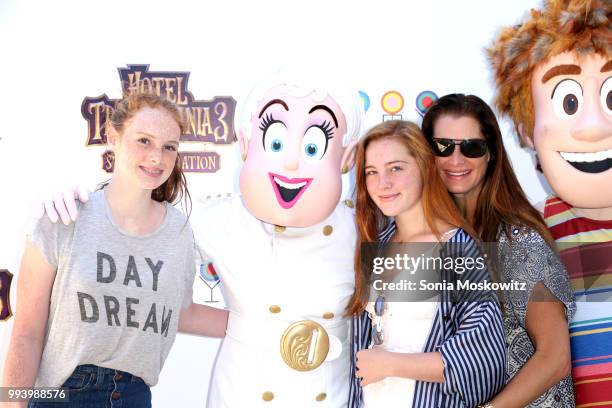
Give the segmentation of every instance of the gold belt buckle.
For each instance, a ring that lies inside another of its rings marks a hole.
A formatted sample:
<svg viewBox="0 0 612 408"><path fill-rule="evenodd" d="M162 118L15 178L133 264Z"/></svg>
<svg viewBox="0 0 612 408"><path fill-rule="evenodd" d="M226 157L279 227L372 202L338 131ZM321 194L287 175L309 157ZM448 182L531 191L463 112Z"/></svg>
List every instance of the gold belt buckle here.
<svg viewBox="0 0 612 408"><path fill-rule="evenodd" d="M308 320L303 320L292 324L285 330L281 338L280 345L280 353L285 363L291 368L298 371L310 371L315 369L321 365L328 355L329 349L329 337L326 331L321 325L314 321Z"/></svg>

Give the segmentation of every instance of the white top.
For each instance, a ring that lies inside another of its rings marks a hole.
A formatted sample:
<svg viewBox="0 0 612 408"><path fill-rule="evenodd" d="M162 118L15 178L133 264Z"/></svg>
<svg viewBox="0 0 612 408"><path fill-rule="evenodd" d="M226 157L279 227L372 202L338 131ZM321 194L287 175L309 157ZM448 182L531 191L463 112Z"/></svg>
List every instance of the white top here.
<svg viewBox="0 0 612 408"><path fill-rule="evenodd" d="M398 353L419 353L423 352L432 327L439 304L438 296L427 301L399 302L387 302L382 318L383 343L372 347ZM398 377L386 377L380 381L368 385L363 388L363 406L367 408L379 408L408 407L412 406L416 380ZM375 317L374 302L368 302L366 309L372 321L373 329L376 323ZM453 229L442 235L442 240L446 242L457 230ZM434 245L428 255L438 254L438 246ZM372 292L370 299L376 299L378 293Z"/></svg>
<svg viewBox="0 0 612 408"><path fill-rule="evenodd" d="M427 339L429 335L439 302L388 302L382 320L384 339L382 345L373 347L393 352L402 353L419 353L423 351ZM411 407L416 380L396 377L387 377L380 381L363 387L364 406L369 408ZM366 308L371 317L374 316L374 302L369 302Z"/></svg>

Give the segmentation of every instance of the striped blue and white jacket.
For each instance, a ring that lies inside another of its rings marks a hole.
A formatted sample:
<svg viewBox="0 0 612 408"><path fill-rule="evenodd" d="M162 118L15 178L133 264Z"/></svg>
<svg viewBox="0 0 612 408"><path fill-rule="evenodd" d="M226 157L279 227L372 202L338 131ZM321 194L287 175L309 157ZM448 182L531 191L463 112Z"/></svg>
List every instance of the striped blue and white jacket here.
<svg viewBox="0 0 612 408"><path fill-rule="evenodd" d="M440 352L444 363L444 383L417 381L412 408L473 407L491 400L506 384L506 349L502 315L496 295L492 292L485 294L489 301L468 301L457 299L448 292L441 292L440 303L429 335L424 348L424 352ZM371 320L365 312L352 318L351 369L349 403L349 408L359 408L362 404L362 389L355 375L355 358L358 351L369 347L371 342ZM480 250L472 238L460 228L446 245L447 255L477 258L480 254ZM474 270L466 271L462 278L474 281L486 280L487 270ZM396 228L393 224L378 237L380 242L388 242ZM444 278L449 281L455 278L450 274Z"/></svg>

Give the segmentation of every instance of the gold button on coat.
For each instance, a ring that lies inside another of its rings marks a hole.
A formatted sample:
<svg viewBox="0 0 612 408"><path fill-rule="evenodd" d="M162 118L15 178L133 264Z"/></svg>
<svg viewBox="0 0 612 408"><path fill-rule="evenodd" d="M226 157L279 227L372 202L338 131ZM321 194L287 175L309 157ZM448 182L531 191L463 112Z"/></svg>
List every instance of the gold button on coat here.
<svg viewBox="0 0 612 408"><path fill-rule="evenodd" d="M273 392L267 391L262 394L262 399L265 401L272 401L274 397L274 394L272 393Z"/></svg>
<svg viewBox="0 0 612 408"><path fill-rule="evenodd" d="M286 229L286 227L285 226L275 225L275 232L280 233L284 232Z"/></svg>
<svg viewBox="0 0 612 408"><path fill-rule="evenodd" d="M315 399L316 399L316 401L320 402L326 399L326 393L321 393L317 395Z"/></svg>
<svg viewBox="0 0 612 408"><path fill-rule="evenodd" d="M281 311L281 307L277 305L272 305L269 307L269 311L272 313L279 313Z"/></svg>
<svg viewBox="0 0 612 408"><path fill-rule="evenodd" d="M326 319L333 319L334 315L332 312L327 312L323 314L323 318Z"/></svg>
<svg viewBox="0 0 612 408"><path fill-rule="evenodd" d="M345 205L350 208L354 208L354 204L352 200L348 199L344 200Z"/></svg>
<svg viewBox="0 0 612 408"><path fill-rule="evenodd" d="M323 233L326 237L327 236L331 235L333 231L333 227L330 225L326 225L323 229Z"/></svg>

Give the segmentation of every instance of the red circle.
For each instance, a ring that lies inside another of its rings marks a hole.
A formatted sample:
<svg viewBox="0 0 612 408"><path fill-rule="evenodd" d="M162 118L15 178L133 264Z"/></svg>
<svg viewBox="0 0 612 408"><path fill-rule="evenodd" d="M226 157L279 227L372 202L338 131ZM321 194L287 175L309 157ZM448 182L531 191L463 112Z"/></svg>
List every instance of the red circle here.
<svg viewBox="0 0 612 408"><path fill-rule="evenodd" d="M430 107L433 103L433 99L429 96L427 96L423 99L422 104L425 108L426 108Z"/></svg>

